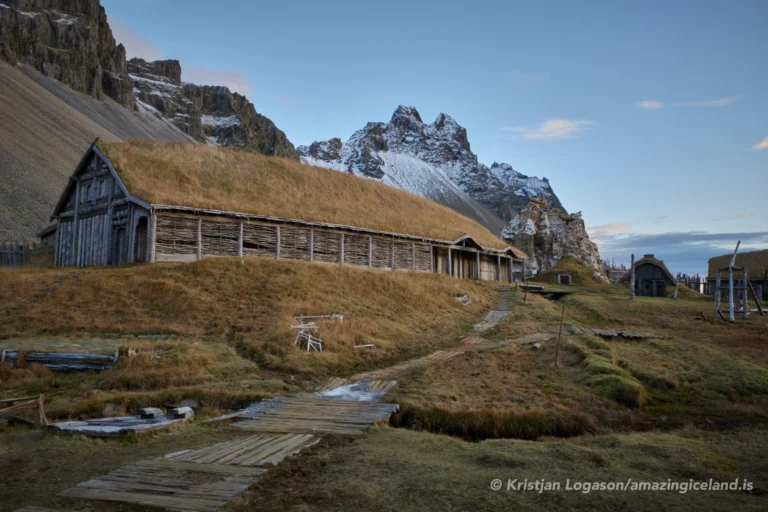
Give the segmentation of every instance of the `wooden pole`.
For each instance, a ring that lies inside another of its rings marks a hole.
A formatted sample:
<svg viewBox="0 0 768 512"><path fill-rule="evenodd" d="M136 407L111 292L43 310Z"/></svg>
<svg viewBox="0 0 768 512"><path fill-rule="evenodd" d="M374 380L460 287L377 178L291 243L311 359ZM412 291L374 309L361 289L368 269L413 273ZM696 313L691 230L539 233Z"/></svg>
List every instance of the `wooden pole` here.
<svg viewBox="0 0 768 512"><path fill-rule="evenodd" d="M344 247L345 241L345 237L344 233L341 234L340 251L340 264L343 264L345 260L345 252Z"/></svg>
<svg viewBox="0 0 768 512"><path fill-rule="evenodd" d="M395 269L395 242L393 237L391 244L391 251L390 249L391 257L391 262L390 260L391 266L391 270L394 271Z"/></svg>
<svg viewBox="0 0 768 512"><path fill-rule="evenodd" d="M744 266L742 271L743 287L743 303L742 307L743 319L747 320L749 312L748 303L748 275L747 268L748 267Z"/></svg>
<svg viewBox="0 0 768 512"><path fill-rule="evenodd" d="M447 251L447 272L449 276L452 276L452 260L451 262L452 256L452 251L450 247L449 247Z"/></svg>
<svg viewBox="0 0 768 512"><path fill-rule="evenodd" d="M734 289L733 272L733 268L735 264L736 256L740 243L740 241L738 241L732 257L728 268L729 290L729 322L735 322L734 301Z"/></svg>
<svg viewBox="0 0 768 512"><path fill-rule="evenodd" d="M556 368L559 367L559 356L561 341L561 337L564 317L565 309L565 303L563 305L560 324L559 328L558 337L556 348L556 353L555 364Z"/></svg>
<svg viewBox="0 0 768 512"><path fill-rule="evenodd" d="M197 237L197 259L200 260L202 259L202 218L198 218ZM119 256L118 259L119 262Z"/></svg>
<svg viewBox="0 0 768 512"><path fill-rule="evenodd" d="M630 281L630 301L635 301L635 271L634 258L634 254L632 254L631 257Z"/></svg>
<svg viewBox="0 0 768 512"><path fill-rule="evenodd" d="M368 264L369 268L372 267L373 249L373 240L371 236L369 236L369 242L368 246L369 246L368 260Z"/></svg>
<svg viewBox="0 0 768 512"><path fill-rule="evenodd" d="M416 246L415 242L412 242L412 270L416 271Z"/></svg>
<svg viewBox="0 0 768 512"><path fill-rule="evenodd" d="M501 281L501 256L497 255L496 275L496 281Z"/></svg>
<svg viewBox="0 0 768 512"><path fill-rule="evenodd" d="M480 280L481 278L481 271L480 264L481 266L480 259L480 253L476 251L476 279Z"/></svg>
<svg viewBox="0 0 768 512"><path fill-rule="evenodd" d="M309 250L309 261L313 261L314 245L314 230L310 229Z"/></svg>
<svg viewBox="0 0 768 512"><path fill-rule="evenodd" d="M720 289L721 283L721 273L719 269L716 272L715 286L714 293L715 300L714 309L714 313L713 318L716 319L723 314L720 311L720 305L721 293Z"/></svg>
<svg viewBox="0 0 768 512"><path fill-rule="evenodd" d="M277 226L276 229L276 260L280 260L281 246L281 233L280 226Z"/></svg>
<svg viewBox="0 0 768 512"><path fill-rule="evenodd" d="M765 316L761 305L760 299L754 289L751 283L752 282L749 282L749 286L752 292L758 311L761 316ZM761 287L759 289L762 291Z"/></svg>
<svg viewBox="0 0 768 512"><path fill-rule="evenodd" d="M243 250L244 228L244 223L240 221L239 225L238 246L238 255L241 259L243 256Z"/></svg>

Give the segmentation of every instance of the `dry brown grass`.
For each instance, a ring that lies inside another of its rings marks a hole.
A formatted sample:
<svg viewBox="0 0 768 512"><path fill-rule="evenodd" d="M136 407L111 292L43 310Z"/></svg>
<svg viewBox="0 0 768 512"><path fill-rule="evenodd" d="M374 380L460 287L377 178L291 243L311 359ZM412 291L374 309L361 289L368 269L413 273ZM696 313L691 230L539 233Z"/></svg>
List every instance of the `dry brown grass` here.
<svg viewBox="0 0 768 512"><path fill-rule="evenodd" d="M99 142L98 146L107 156L132 194L150 203L196 207L342 224L453 241L466 233L486 247L499 248L508 247L500 239L478 223L432 201L374 181L331 170L307 166L291 160L264 156L225 148L139 141L123 143Z"/></svg>

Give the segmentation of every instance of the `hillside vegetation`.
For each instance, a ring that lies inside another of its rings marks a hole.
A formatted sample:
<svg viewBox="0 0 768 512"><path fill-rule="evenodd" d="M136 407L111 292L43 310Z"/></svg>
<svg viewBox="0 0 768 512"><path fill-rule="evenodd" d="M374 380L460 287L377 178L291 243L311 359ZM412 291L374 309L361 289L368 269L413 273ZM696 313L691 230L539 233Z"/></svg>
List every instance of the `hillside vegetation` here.
<svg viewBox="0 0 768 512"><path fill-rule="evenodd" d="M445 240L454 240L468 233L485 247L503 248L507 245L480 224L432 201L374 181L331 170L307 166L291 160L264 156L220 147L196 146L174 143L137 142L117 143L99 141L98 146L106 155L132 194L151 203L205 208L349 225Z"/></svg>
<svg viewBox="0 0 768 512"><path fill-rule="evenodd" d="M595 271L582 261L572 256L564 256L553 268L548 271L540 273L533 277L531 281L546 283L557 284L557 274L568 274L572 276L572 285L579 285L590 286L602 284L600 280L594 277Z"/></svg>

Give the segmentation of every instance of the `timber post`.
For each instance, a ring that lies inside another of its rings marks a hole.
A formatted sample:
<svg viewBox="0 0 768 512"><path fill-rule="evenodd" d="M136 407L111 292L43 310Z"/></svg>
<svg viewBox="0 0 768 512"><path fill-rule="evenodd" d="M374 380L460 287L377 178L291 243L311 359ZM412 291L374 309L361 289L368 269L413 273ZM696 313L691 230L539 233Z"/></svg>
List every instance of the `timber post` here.
<svg viewBox="0 0 768 512"><path fill-rule="evenodd" d="M368 240L368 249L369 247L368 254L368 268L372 267L373 251L373 237L369 235Z"/></svg>
<svg viewBox="0 0 768 512"><path fill-rule="evenodd" d="M630 281L630 301L635 301L635 275L634 254L632 254L631 257Z"/></svg>
<svg viewBox="0 0 768 512"><path fill-rule="evenodd" d="M201 260L202 258L202 218L200 218L199 220L198 218L197 233L197 260Z"/></svg>
<svg viewBox="0 0 768 512"><path fill-rule="evenodd" d="M480 257L480 253L476 251L476 279L480 280L481 278L481 270Z"/></svg>
<svg viewBox="0 0 768 512"><path fill-rule="evenodd" d="M243 256L243 250L244 228L244 223L240 221L239 225L238 246L238 255L241 259Z"/></svg>
<svg viewBox="0 0 768 512"><path fill-rule="evenodd" d="M395 269L395 242L393 237L391 244L391 261L390 259L391 266L391 270L394 271Z"/></svg>
<svg viewBox="0 0 768 512"><path fill-rule="evenodd" d="M157 215L153 210L150 215L150 227L151 231L150 238L150 262L155 264L156 260L156 246L157 224ZM242 222L240 228L240 241L241 257L242 255ZM104 224L111 224L111 215L108 215L108 222Z"/></svg>
<svg viewBox="0 0 768 512"><path fill-rule="evenodd" d="M276 246L275 259L278 260L280 259L281 245L281 231L280 226L276 226Z"/></svg>
<svg viewBox="0 0 768 512"><path fill-rule="evenodd" d="M740 245L740 241L737 241L737 244L733 254L728 268L729 286L729 322L735 322L734 301L734 287L733 272L733 268L735 264L737 252Z"/></svg>
<svg viewBox="0 0 768 512"><path fill-rule="evenodd" d="M742 271L743 285L743 303L742 307L743 313L743 319L747 320L749 312L748 303L748 277L747 268L748 267L744 266Z"/></svg>
<svg viewBox="0 0 768 512"><path fill-rule="evenodd" d="M497 254L496 271L496 280L500 282L501 280L501 256Z"/></svg>
<svg viewBox="0 0 768 512"><path fill-rule="evenodd" d="M452 277L452 260L451 262L452 256L452 251L450 247L449 247L447 251L447 271L448 275Z"/></svg>
<svg viewBox="0 0 768 512"><path fill-rule="evenodd" d="M74 266L79 267L79 223L79 215L80 193L80 183L79 178L75 178L76 183L75 190L75 208L73 220L74 226L74 245L73 250L74 262Z"/></svg>
<svg viewBox="0 0 768 512"><path fill-rule="evenodd" d="M412 270L416 271L416 246L415 242L412 242Z"/></svg>
<svg viewBox="0 0 768 512"><path fill-rule="evenodd" d="M345 241L345 234L341 232L340 241L340 264L343 264L345 260L345 253L344 249Z"/></svg>
<svg viewBox="0 0 768 512"><path fill-rule="evenodd" d="M309 262L313 261L314 257L314 229L310 229L309 240Z"/></svg>
<svg viewBox="0 0 768 512"><path fill-rule="evenodd" d="M714 314L713 318L715 319L719 316L720 310L720 303L721 293L720 289L721 283L721 279L720 270L718 269L716 274L716 278L714 294L715 300L714 310Z"/></svg>

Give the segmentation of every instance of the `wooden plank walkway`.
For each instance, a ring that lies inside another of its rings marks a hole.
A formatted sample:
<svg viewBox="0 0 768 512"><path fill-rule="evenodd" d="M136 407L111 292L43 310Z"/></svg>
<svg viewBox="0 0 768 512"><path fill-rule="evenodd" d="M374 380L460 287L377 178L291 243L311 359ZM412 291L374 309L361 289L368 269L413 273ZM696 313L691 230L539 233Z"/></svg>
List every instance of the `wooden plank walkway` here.
<svg viewBox="0 0 768 512"><path fill-rule="evenodd" d="M310 434L261 434L245 438L216 444L196 450L187 450L166 455L165 459L184 461L202 464L225 464L243 466L260 466L276 464L288 457L318 442L319 438Z"/></svg>
<svg viewBox="0 0 768 512"><path fill-rule="evenodd" d="M172 460L145 460L121 468L101 477L84 482L60 492L59 496L74 498L109 501L174 510L209 512L217 510L256 481L257 477L264 472L265 468L247 467L218 464L202 464L191 462Z"/></svg>

